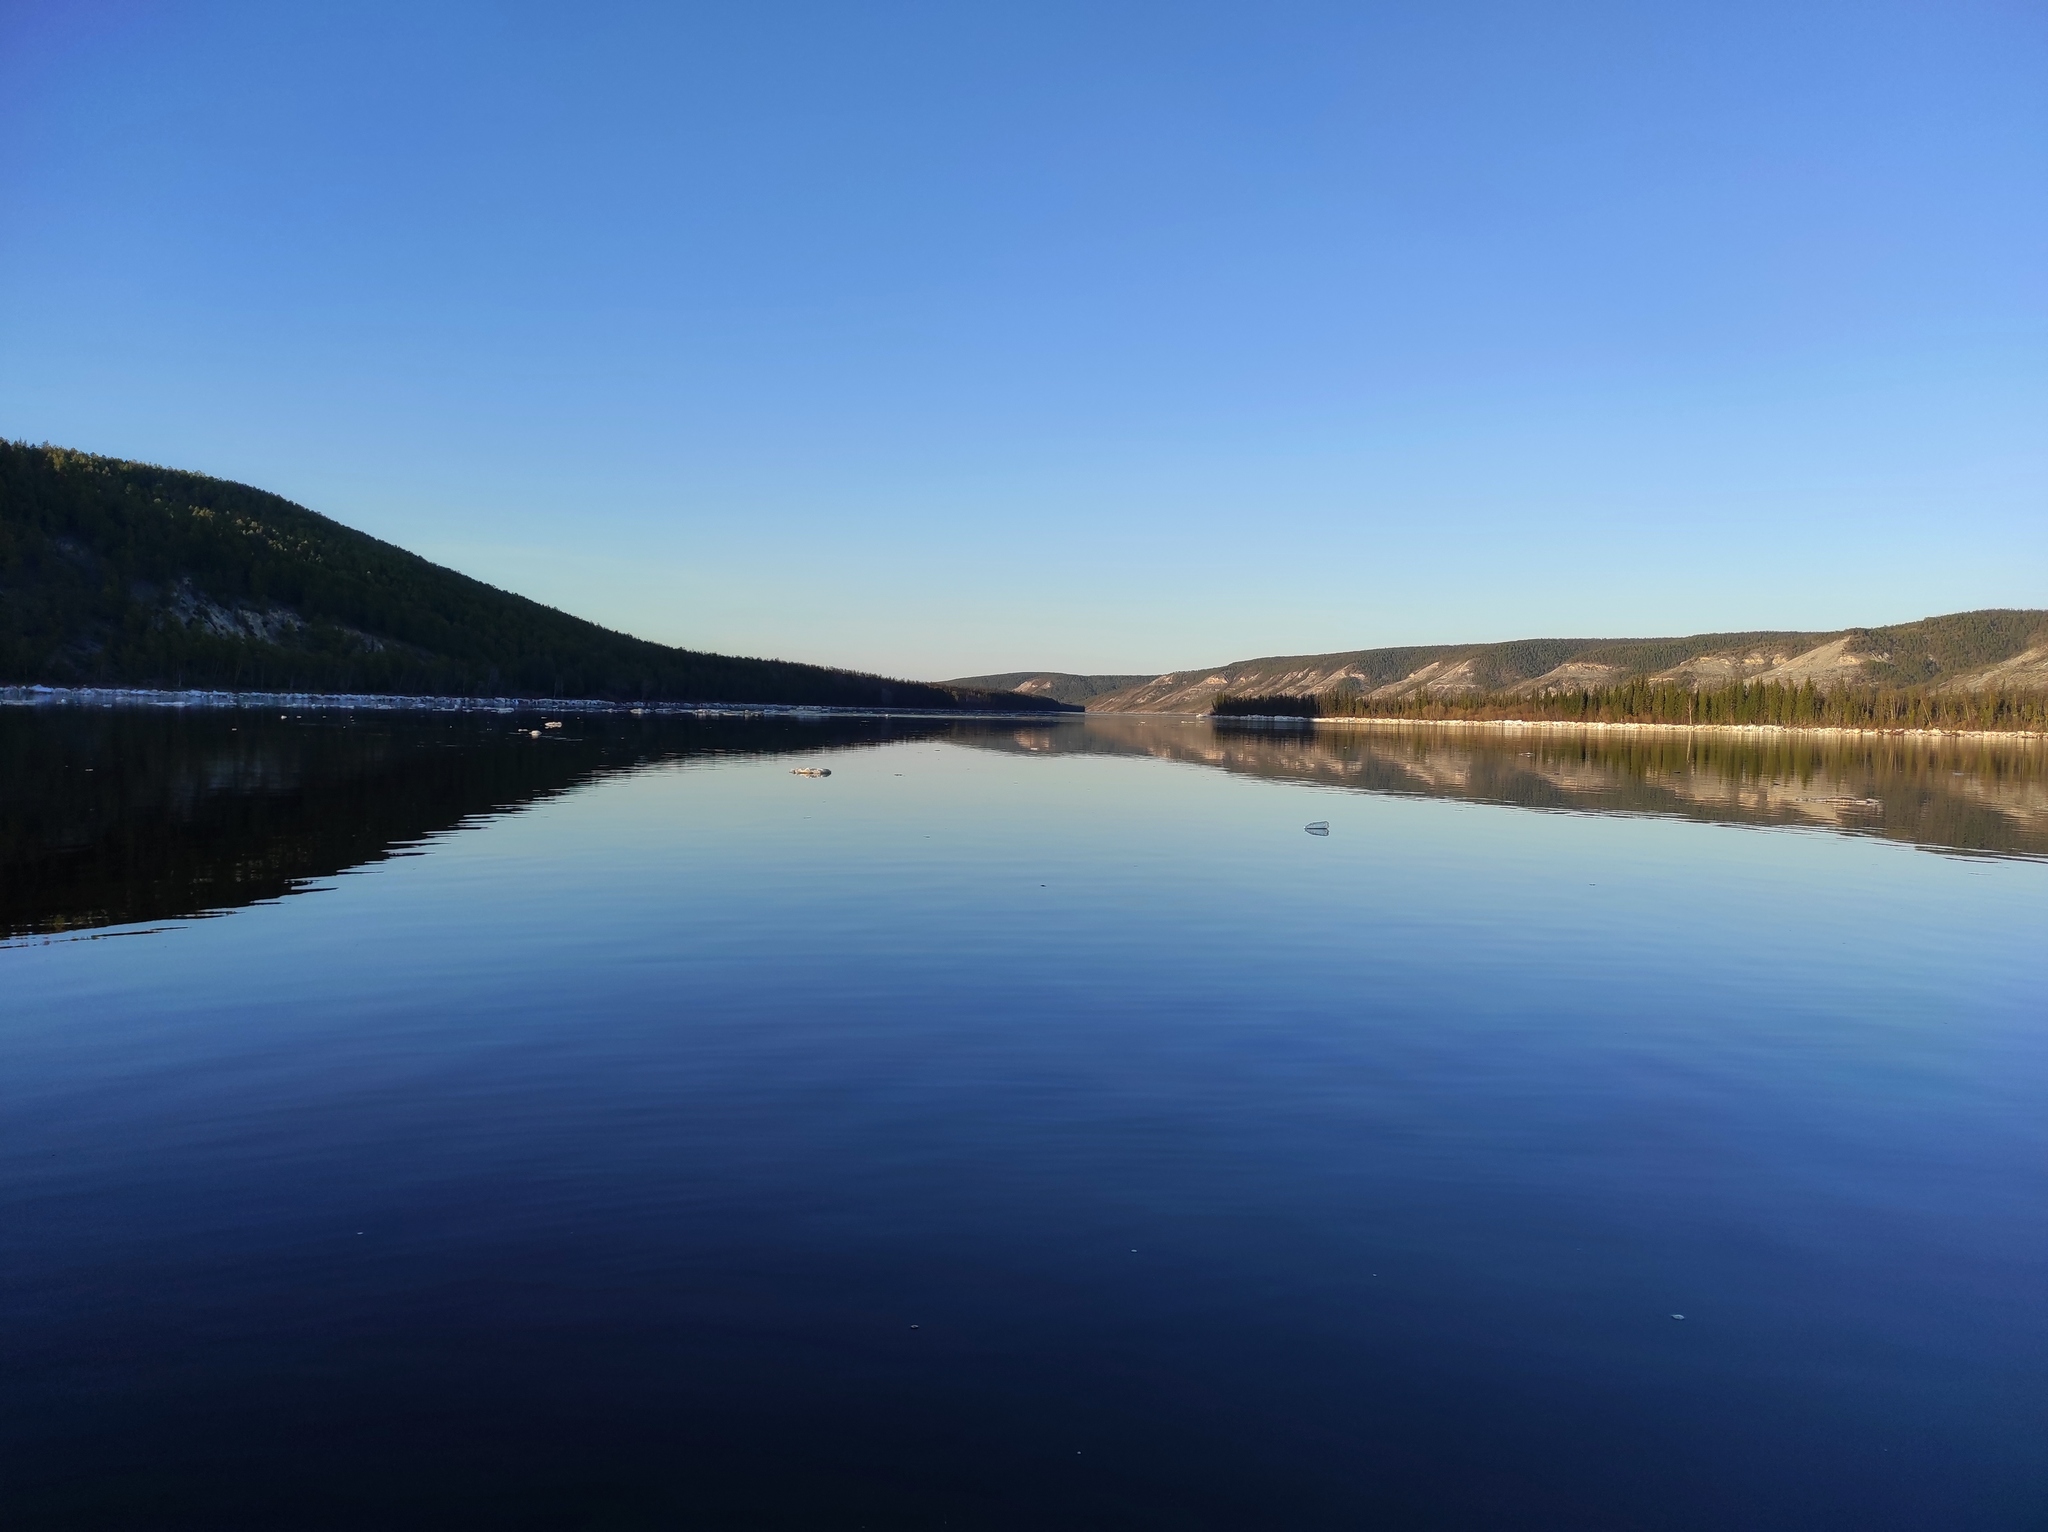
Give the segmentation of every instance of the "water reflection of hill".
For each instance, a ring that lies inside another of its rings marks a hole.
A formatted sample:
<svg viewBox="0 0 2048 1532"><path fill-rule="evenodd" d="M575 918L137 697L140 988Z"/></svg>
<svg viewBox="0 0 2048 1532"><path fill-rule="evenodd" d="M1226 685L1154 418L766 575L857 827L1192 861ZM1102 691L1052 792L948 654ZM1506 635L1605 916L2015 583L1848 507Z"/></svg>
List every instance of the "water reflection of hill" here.
<svg viewBox="0 0 2048 1532"><path fill-rule="evenodd" d="M210 914L289 894L315 881L397 854L480 817L514 810L609 774L688 757L786 754L927 737L1016 752L1142 755L1271 779L1563 811L1663 815L1713 822L1826 828L1955 852L2048 857L2048 750L2037 744L1694 735L1275 727L1110 715L1017 728L956 720L636 719L626 715L573 715L537 740L508 718L393 714L299 719L243 713L0 709L0 940Z"/></svg>
<svg viewBox="0 0 2048 1532"><path fill-rule="evenodd" d="M1792 734L1748 736L1699 732L1504 731L1442 728L1268 727L1221 722L1091 716L1084 726L1024 729L1006 737L1008 749L1150 755L1271 779L1313 782L1370 792L1435 796L1548 810L1669 816L1719 823L1811 827L1898 840L1942 851L2048 857L2048 749L2038 742L1958 741Z"/></svg>
<svg viewBox="0 0 2048 1532"><path fill-rule="evenodd" d="M508 718L390 714L294 720L242 712L6 709L0 720L0 939L216 913L294 892L306 884L409 849L475 818L510 811L610 773L689 756L801 752L924 735L928 727L900 720L636 719L626 715L570 715L564 728L535 738Z"/></svg>

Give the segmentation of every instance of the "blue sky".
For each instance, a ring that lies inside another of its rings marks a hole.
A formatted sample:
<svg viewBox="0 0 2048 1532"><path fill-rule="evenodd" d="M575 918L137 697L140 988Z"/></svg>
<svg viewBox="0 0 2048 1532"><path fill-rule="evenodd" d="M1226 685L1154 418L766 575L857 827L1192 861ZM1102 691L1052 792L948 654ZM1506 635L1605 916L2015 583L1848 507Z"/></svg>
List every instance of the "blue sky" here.
<svg viewBox="0 0 2048 1532"><path fill-rule="evenodd" d="M724 6L0 4L0 431L252 482L496 583L661 641L930 676L1027 667L1142 671L1385 643L1874 623L1981 605L2048 605L2048 10L2037 4Z"/></svg>

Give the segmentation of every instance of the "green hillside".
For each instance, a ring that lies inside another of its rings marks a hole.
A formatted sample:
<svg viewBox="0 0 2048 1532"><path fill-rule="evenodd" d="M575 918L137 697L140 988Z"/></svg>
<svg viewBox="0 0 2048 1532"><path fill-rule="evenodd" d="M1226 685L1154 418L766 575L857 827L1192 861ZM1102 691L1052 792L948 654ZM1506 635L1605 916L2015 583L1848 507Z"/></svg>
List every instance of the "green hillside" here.
<svg viewBox="0 0 2048 1532"><path fill-rule="evenodd" d="M1054 699L905 681L782 661L738 658L671 648L614 632L445 568L264 491L200 475L44 446L0 441L0 683L785 704L932 709L1056 710Z"/></svg>

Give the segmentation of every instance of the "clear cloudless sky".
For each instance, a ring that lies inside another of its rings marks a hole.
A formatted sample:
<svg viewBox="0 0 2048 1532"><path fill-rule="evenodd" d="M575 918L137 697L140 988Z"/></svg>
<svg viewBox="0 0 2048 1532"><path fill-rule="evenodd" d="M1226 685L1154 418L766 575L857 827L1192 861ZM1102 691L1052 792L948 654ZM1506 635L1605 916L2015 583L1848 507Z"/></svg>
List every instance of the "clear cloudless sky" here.
<svg viewBox="0 0 2048 1532"><path fill-rule="evenodd" d="M2048 8L2038 3L1358 4L673 5L0 2L0 434L185 467L259 485L483 578L648 638L934 677L1013 668L1146 671L1385 643L1873 624L1981 605L2048 605Z"/></svg>

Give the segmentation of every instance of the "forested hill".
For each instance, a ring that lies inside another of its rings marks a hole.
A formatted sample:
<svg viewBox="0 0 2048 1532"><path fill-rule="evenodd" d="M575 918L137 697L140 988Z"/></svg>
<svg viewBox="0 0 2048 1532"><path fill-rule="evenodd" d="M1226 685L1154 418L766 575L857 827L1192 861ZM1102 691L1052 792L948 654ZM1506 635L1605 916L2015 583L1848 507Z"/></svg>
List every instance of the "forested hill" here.
<svg viewBox="0 0 2048 1532"><path fill-rule="evenodd" d="M264 491L200 475L43 446L0 441L0 683L657 700L929 709L1056 710L1054 699L891 679L791 662L738 658L671 648L609 630L440 566Z"/></svg>
<svg viewBox="0 0 2048 1532"><path fill-rule="evenodd" d="M1889 626L1817 632L1749 632L1638 639L1552 639L1377 649L1318 655L1272 657L1162 675L1133 686L1087 697L1090 712L1206 712L1220 699L1352 698L1378 705L1600 690L1639 681L1693 691L1742 684L1834 690L1859 687L2048 692L2048 609L1999 609L1950 614Z"/></svg>

